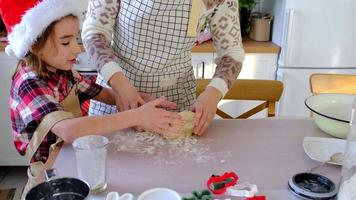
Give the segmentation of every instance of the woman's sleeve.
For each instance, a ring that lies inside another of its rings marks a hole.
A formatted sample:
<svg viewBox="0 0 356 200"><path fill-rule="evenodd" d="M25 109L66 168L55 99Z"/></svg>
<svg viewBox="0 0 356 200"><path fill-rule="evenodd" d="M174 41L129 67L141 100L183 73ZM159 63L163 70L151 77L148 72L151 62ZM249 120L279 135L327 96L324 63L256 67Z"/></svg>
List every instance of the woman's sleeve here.
<svg viewBox="0 0 356 200"><path fill-rule="evenodd" d="M236 0L223 0L217 1L205 0L205 4L209 9L213 10L210 16L210 28L212 35L213 42L217 52L217 58L215 61L217 65L213 79L209 85L214 87L218 89L222 94L223 97L232 86L237 77L241 70L243 59L244 61L244 50L243 50L239 18L238 5Z"/></svg>
<svg viewBox="0 0 356 200"><path fill-rule="evenodd" d="M92 59L97 69L106 81L109 81L112 75L118 72L122 71L115 59L115 55L111 46L113 28L116 22L116 20L119 10L119 0L113 0L109 1L105 0L90 0L88 5L88 9L86 18L83 24L81 36L86 51Z"/></svg>

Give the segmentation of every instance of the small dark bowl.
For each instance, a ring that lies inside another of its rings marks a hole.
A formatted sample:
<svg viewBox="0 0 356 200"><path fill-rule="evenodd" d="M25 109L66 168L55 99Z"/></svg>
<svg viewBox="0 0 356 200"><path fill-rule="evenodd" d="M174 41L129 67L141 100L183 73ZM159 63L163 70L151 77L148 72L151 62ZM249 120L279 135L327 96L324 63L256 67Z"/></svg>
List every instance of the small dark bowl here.
<svg viewBox="0 0 356 200"><path fill-rule="evenodd" d="M89 185L85 182L79 179L66 177L61 177L63 178L58 178L50 179L34 187L28 192L26 196L26 200L84 200L88 195L90 190Z"/></svg>
<svg viewBox="0 0 356 200"><path fill-rule="evenodd" d="M304 199L317 199L322 200L333 199L336 197L337 193L337 189L335 185L331 180L324 176L318 174L310 173L299 173L290 178L288 182L288 186L292 193L295 195Z"/></svg>

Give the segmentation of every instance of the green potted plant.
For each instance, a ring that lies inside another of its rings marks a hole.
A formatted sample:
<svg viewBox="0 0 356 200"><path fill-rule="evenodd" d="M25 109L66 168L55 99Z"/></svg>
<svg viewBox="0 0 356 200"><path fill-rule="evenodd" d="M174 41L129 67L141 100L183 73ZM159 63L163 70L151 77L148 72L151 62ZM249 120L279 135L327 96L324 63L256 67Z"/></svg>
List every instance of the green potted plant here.
<svg viewBox="0 0 356 200"><path fill-rule="evenodd" d="M250 15L251 13L254 8L259 1L260 0L237 0L239 6L240 20L241 34L242 36L245 35L246 31L249 27L249 25L250 19L249 21Z"/></svg>

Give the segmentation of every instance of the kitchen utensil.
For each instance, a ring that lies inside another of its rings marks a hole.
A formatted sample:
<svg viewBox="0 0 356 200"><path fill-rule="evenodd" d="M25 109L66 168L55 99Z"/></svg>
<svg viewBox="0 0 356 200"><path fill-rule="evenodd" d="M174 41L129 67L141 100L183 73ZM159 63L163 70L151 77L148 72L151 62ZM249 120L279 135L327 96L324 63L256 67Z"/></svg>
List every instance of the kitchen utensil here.
<svg viewBox="0 0 356 200"><path fill-rule="evenodd" d="M239 197L252 197L258 192L257 185L256 185L246 182L238 184L237 185L238 177L234 172L226 172L221 176L213 175L208 179L207 184L208 189L214 194L219 195L223 194L225 195Z"/></svg>
<svg viewBox="0 0 356 200"><path fill-rule="evenodd" d="M140 194L137 199L138 200L180 200L182 199L180 195L175 191L171 189L167 188L155 188L144 191L142 194Z"/></svg>
<svg viewBox="0 0 356 200"><path fill-rule="evenodd" d="M131 200L133 199L133 195L130 193L124 193L124 194L120 196L118 192L111 192L107 194L106 199L107 200Z"/></svg>
<svg viewBox="0 0 356 200"><path fill-rule="evenodd" d="M312 200L313 199L324 200L333 199L335 198L337 193L337 189L335 185L331 180L324 176L318 174L308 173L299 173L290 178L288 182L288 187L290 190L294 195L303 199L308 199Z"/></svg>
<svg viewBox="0 0 356 200"><path fill-rule="evenodd" d="M89 185L85 182L79 179L68 177L57 177L55 170L46 170L45 173L46 181L32 188L26 195L25 199L28 200L50 199L61 200L84 200L88 196L89 192Z"/></svg>
<svg viewBox="0 0 356 200"><path fill-rule="evenodd" d="M329 162L342 163L342 160L343 162L345 156L344 155L343 153L339 152L335 153L330 156L330 159L321 163L316 166L315 166L307 171L308 172L310 173L321 167L325 164Z"/></svg>
<svg viewBox="0 0 356 200"><path fill-rule="evenodd" d="M107 186L106 179L106 160L108 140L106 137L99 135L88 135L76 139L72 144L75 150L77 169L78 177L81 179L86 181L89 185L92 192L99 192L105 190Z"/></svg>
<svg viewBox="0 0 356 200"><path fill-rule="evenodd" d="M194 191L192 192L192 196L188 197L185 197L181 200L212 200L213 198L212 193L208 190L205 189L199 192L200 191Z"/></svg>
<svg viewBox="0 0 356 200"><path fill-rule="evenodd" d="M254 197L254 196L258 191L257 185L249 183L250 182L242 182L244 183L237 184L234 186L230 188L228 188L225 194L230 196L241 197Z"/></svg>
<svg viewBox="0 0 356 200"><path fill-rule="evenodd" d="M226 172L221 176L217 175L213 175L208 179L207 184L208 189L214 194L222 194L226 192L227 188L235 185L239 179L236 173L232 172Z"/></svg>
<svg viewBox="0 0 356 200"><path fill-rule="evenodd" d="M326 133L339 138L345 139L349 130L349 121L351 114L353 100L356 96L356 95L344 94L320 94L311 96L306 99L305 102L306 107L312 111L314 120L317 126Z"/></svg>
<svg viewBox="0 0 356 200"><path fill-rule="evenodd" d="M346 143L346 141L342 139L333 138L319 137L312 137L308 136L303 138L303 148L306 154L312 159L321 162L323 162L330 159L330 156L338 152L344 152ZM341 163L340 163L329 161L328 164L339 165L343 164Z"/></svg>

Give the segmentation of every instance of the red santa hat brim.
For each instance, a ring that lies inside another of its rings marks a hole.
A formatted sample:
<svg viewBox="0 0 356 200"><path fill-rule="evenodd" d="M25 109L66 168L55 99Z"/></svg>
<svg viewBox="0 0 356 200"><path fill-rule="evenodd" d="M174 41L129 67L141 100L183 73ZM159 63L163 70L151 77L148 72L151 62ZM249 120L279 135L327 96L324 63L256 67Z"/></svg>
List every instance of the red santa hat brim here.
<svg viewBox="0 0 356 200"><path fill-rule="evenodd" d="M24 58L25 56L39 36L41 36L46 29L51 23L71 14L78 17L79 21L81 21L81 12L78 5L76 5L75 0L43 0L37 4L33 7L26 11L19 23L12 27L12 31L7 35L9 43L5 50L8 55L16 57L20 59Z"/></svg>

